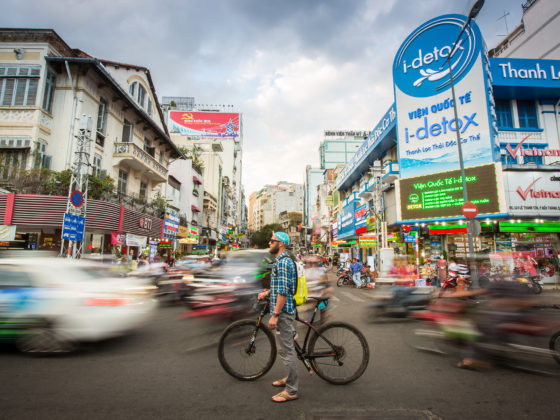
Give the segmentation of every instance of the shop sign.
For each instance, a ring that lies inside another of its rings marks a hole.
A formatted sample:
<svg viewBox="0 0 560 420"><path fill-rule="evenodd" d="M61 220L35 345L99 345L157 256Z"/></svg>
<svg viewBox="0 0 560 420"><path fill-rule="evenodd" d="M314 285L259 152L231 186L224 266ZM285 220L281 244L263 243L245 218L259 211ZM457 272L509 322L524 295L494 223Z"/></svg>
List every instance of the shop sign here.
<svg viewBox="0 0 560 420"><path fill-rule="evenodd" d="M557 172L534 171L528 172L521 172L517 171L513 172L504 172L506 194L508 205L508 211L511 215L528 216L558 216L560 208L560 177Z"/></svg>
<svg viewBox="0 0 560 420"><path fill-rule="evenodd" d="M366 213L367 205L365 204L357 208L354 214L355 224L355 233L357 234L362 233L367 231L367 224Z"/></svg>
<svg viewBox="0 0 560 420"><path fill-rule="evenodd" d="M15 225L0 225L0 241L12 241L15 239L16 227Z"/></svg>
<svg viewBox="0 0 560 420"><path fill-rule="evenodd" d="M520 87L543 88L547 89L560 88L560 61L556 60L527 59L511 58L490 58L490 66L492 75L493 85L513 87Z"/></svg>
<svg viewBox="0 0 560 420"><path fill-rule="evenodd" d="M177 236L182 238L187 237L189 233L189 229L187 227L180 225L178 229L178 231Z"/></svg>
<svg viewBox="0 0 560 420"><path fill-rule="evenodd" d="M467 226L464 224L450 224L446 225L441 225L429 226L429 234L432 235L457 234L455 233L467 233Z"/></svg>
<svg viewBox="0 0 560 420"><path fill-rule="evenodd" d="M431 175L405 179L399 181L401 220L412 220L451 217L461 216L461 210L464 203L462 181L460 170L455 170ZM466 183L470 202L476 204L480 214L489 214L502 212L498 192L498 179L495 165L491 164L465 169Z"/></svg>
<svg viewBox="0 0 560 420"><path fill-rule="evenodd" d="M158 245L161 248L172 248L172 241L167 239L161 239Z"/></svg>
<svg viewBox="0 0 560 420"><path fill-rule="evenodd" d="M180 220L179 217L173 214L169 213L165 213L164 224L164 235L166 235L172 237L176 237L178 232Z"/></svg>
<svg viewBox="0 0 560 420"><path fill-rule="evenodd" d="M151 230L153 225L153 220L150 218L140 217L139 222L139 227L142 229L147 230Z"/></svg>
<svg viewBox="0 0 560 420"><path fill-rule="evenodd" d="M457 129L461 139L465 167L481 165L495 161L499 153L494 141L496 131L491 123L494 104L489 93L491 93L490 71L483 39L477 24L473 21L465 27L467 16L453 14L440 16L424 23L409 35L396 54L393 65L393 74L397 121L397 132L400 174L402 179L452 170L458 167L457 142ZM456 96L458 119L455 118L447 58L453 52L451 63ZM453 44L464 28L464 33L457 45Z"/></svg>
<svg viewBox="0 0 560 420"><path fill-rule="evenodd" d="M333 205L333 196L330 194L326 196L326 206L328 207L332 207Z"/></svg>
<svg viewBox="0 0 560 420"><path fill-rule="evenodd" d="M417 235L413 234L405 234L404 237L404 242L409 243L415 243L416 241Z"/></svg>
<svg viewBox="0 0 560 420"><path fill-rule="evenodd" d="M375 216L371 216L367 218L367 230L370 231L375 230L376 228L376 218Z"/></svg>
<svg viewBox="0 0 560 420"><path fill-rule="evenodd" d="M544 222L540 223L530 222L499 222L499 227L501 232L560 232L560 222Z"/></svg>
<svg viewBox="0 0 560 420"><path fill-rule="evenodd" d="M111 232L111 244L114 245L118 245L122 246L126 245L126 234L115 232Z"/></svg>
<svg viewBox="0 0 560 420"><path fill-rule="evenodd" d="M129 246L133 246L142 248L146 247L147 241L147 237L143 236L136 235L128 233L126 235L126 245Z"/></svg>
<svg viewBox="0 0 560 420"><path fill-rule="evenodd" d="M193 237L198 238L199 234L198 227L194 226L191 226L189 230L188 235L189 237Z"/></svg>
<svg viewBox="0 0 560 420"><path fill-rule="evenodd" d="M64 214L62 237L66 240L70 240L79 242L83 241L83 236L85 228L85 217L80 216L67 213Z"/></svg>
<svg viewBox="0 0 560 420"><path fill-rule="evenodd" d="M399 234L395 232L396 233L391 233L387 234L387 240L388 242L392 242L399 241Z"/></svg>
<svg viewBox="0 0 560 420"><path fill-rule="evenodd" d="M359 239L359 245L361 248L368 247L376 247L377 245L377 237L374 235L369 235L365 236L360 236Z"/></svg>

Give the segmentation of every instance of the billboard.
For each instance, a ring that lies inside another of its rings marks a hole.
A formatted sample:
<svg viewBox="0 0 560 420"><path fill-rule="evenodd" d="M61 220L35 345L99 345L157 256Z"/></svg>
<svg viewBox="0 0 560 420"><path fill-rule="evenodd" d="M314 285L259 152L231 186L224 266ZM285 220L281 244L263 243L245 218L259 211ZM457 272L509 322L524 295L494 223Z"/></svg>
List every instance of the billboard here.
<svg viewBox="0 0 560 420"><path fill-rule="evenodd" d="M537 171L524 172L518 171L513 171L509 172L504 172L505 185L509 214L516 216L552 216L557 217L560 209L560 177L557 170L553 172Z"/></svg>
<svg viewBox="0 0 560 420"><path fill-rule="evenodd" d="M455 170L431 175L399 180L401 220L416 220L462 216L461 209L464 202L463 195L462 181L460 170ZM469 201L476 204L479 210L479 214L501 213L499 189L499 175L494 164L465 168L465 174Z"/></svg>
<svg viewBox="0 0 560 420"><path fill-rule="evenodd" d="M204 112L177 111L169 111L168 126L170 132L178 132L184 135L199 136L219 138L235 138L239 137L240 129L240 113Z"/></svg>
<svg viewBox="0 0 560 420"><path fill-rule="evenodd" d="M471 21L456 45L454 43L467 19L461 15L444 15L424 23L413 32L400 47L393 64L394 89L397 115L397 135L401 179L447 171L458 168L457 129L460 135L465 166L476 166L494 162L499 152L495 139L496 130L493 123L494 105L491 94L490 71L483 38L476 23ZM458 117L455 121L449 68L447 57L452 54L451 65L457 103Z"/></svg>

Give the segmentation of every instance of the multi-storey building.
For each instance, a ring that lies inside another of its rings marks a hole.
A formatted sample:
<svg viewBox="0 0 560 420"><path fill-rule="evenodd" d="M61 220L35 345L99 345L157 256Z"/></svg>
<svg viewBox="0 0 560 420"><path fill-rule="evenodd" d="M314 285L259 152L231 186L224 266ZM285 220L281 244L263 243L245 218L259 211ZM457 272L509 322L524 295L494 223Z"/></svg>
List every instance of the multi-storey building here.
<svg viewBox="0 0 560 420"><path fill-rule="evenodd" d="M320 144L319 148L320 164L320 169L332 169L339 164L346 164L353 156L365 139L369 135L369 131L330 131L326 130L324 133L324 139Z"/></svg>
<svg viewBox="0 0 560 420"><path fill-rule="evenodd" d="M92 141L89 152L89 163L93 174L105 173L116 182L117 204L127 205L127 212L100 211L98 217L92 207L104 208L103 202L90 205L91 213L86 220L86 243L93 240L103 250L111 249L111 233L127 233L156 238L160 238L160 228L155 219L145 226L137 220L137 226L123 224L123 218L130 209L132 218L141 219L141 209L145 209L155 197L165 197L165 186L168 179L170 161L183 156L170 139L160 110L149 70L144 67L97 59L79 50L70 48L52 29L0 29L0 158L2 163L1 180L9 190L22 169L45 168L60 171L70 168L76 150L77 120L82 114L93 119ZM51 245L59 236L64 211L52 209L66 202L64 197L41 198L48 221L36 219L37 213L29 212L26 217L20 217L17 212L18 200L34 200L29 197L20 197L16 194L14 219L18 232L34 234L35 246L40 248L47 240ZM162 214L153 214L156 219Z"/></svg>
<svg viewBox="0 0 560 420"><path fill-rule="evenodd" d="M258 192L252 194L250 198L249 207L249 229L253 231L258 230L268 224L279 223L281 213L286 212L301 211L303 202L303 185L281 181L275 185L266 185Z"/></svg>

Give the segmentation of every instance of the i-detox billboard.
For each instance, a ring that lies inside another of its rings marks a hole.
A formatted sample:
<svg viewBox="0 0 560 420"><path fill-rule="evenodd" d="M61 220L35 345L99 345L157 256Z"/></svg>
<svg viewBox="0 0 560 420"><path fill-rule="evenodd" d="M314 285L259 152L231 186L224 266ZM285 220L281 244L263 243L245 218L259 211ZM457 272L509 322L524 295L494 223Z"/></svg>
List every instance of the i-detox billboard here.
<svg viewBox="0 0 560 420"><path fill-rule="evenodd" d="M466 28L458 43L453 45L467 19L461 15L445 15L433 19L418 27L402 44L393 63L394 92L397 110L398 149L401 179L459 169L456 130L460 133L465 167L482 165L494 162L498 152L494 138L495 131L492 122L493 103L485 45L478 26L472 21ZM446 61L450 53L452 71L457 101L458 121L454 117L449 65Z"/></svg>

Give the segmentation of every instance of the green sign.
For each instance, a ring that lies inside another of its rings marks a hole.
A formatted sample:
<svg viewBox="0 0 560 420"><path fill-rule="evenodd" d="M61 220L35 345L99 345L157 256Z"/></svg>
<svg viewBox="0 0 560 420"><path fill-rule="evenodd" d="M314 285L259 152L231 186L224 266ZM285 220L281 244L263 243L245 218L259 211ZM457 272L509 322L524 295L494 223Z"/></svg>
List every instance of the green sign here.
<svg viewBox="0 0 560 420"><path fill-rule="evenodd" d="M463 196L462 179L459 169L425 176L403 179L399 180L402 220L413 220L443 217L454 217L462 215L461 208L464 202ZM477 205L480 214L500 213L496 173L494 163L465 169L466 180L469 200Z"/></svg>
<svg viewBox="0 0 560 420"><path fill-rule="evenodd" d="M545 222L541 223L529 222L522 222L518 223L514 222L499 222L499 227L501 232L560 232L560 222Z"/></svg>

